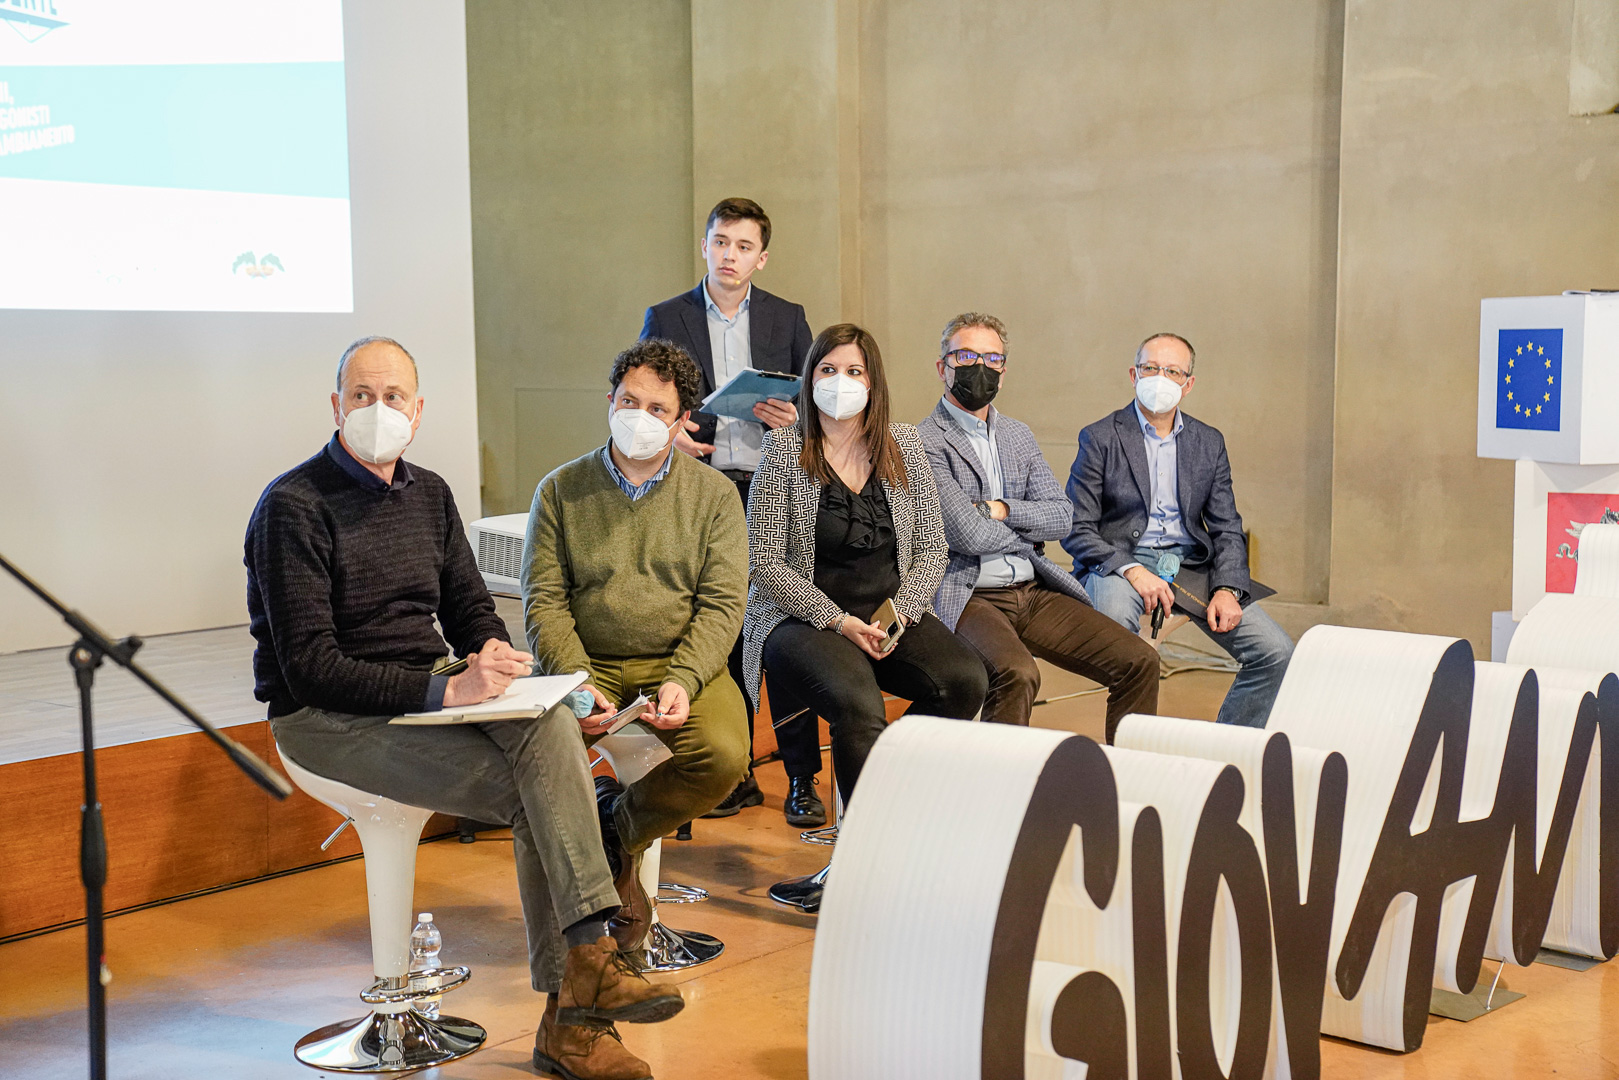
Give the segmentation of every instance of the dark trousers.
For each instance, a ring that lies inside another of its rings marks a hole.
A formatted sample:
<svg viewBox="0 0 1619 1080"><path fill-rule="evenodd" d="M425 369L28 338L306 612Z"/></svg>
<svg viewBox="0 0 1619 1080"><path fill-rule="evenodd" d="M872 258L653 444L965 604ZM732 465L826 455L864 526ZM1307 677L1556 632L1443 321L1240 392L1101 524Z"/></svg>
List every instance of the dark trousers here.
<svg viewBox="0 0 1619 1080"><path fill-rule="evenodd" d="M982 657L990 679L982 720L1026 726L1041 680L1035 656L1107 687L1106 740L1111 744L1118 724L1127 713L1156 713L1159 681L1159 658L1153 647L1112 619L1079 600L1030 581L1010 587L975 590L958 621L956 633Z"/></svg>
<svg viewBox="0 0 1619 1080"><path fill-rule="evenodd" d="M789 777L804 777L815 775L821 768L817 715L810 710L776 727L775 732L778 748ZM743 646L740 633L727 660L728 670L738 687L747 686L743 668ZM746 510L753 473L736 470L720 470L723 474L735 484ZM747 712L749 762L754 759L754 707L751 698L744 692L743 697ZM772 715L778 718L786 713L772 700Z"/></svg>
<svg viewBox="0 0 1619 1080"><path fill-rule="evenodd" d="M908 713L970 720L982 705L987 687L986 672L978 657L930 613L906 630L887 657L875 661L838 632L817 629L796 618L787 618L772 631L764 644L763 663L768 683L827 719L832 734L832 753L836 780L845 801L851 795L867 756L886 726L884 691L912 701Z"/></svg>

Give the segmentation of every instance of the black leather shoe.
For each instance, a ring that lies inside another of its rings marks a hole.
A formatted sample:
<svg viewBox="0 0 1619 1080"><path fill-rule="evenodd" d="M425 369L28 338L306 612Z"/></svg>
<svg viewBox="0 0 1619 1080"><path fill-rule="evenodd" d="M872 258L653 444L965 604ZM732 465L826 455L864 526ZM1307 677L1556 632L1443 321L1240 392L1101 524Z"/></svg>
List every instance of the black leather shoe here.
<svg viewBox="0 0 1619 1080"><path fill-rule="evenodd" d="M711 811L702 815L703 818L722 818L736 815L743 808L762 805L763 795L753 774L750 771L725 799Z"/></svg>
<svg viewBox="0 0 1619 1080"><path fill-rule="evenodd" d="M797 826L821 826L826 824L827 818L825 806L815 791L816 777L812 776L802 777L789 777L790 787L784 802L784 812L787 823Z"/></svg>

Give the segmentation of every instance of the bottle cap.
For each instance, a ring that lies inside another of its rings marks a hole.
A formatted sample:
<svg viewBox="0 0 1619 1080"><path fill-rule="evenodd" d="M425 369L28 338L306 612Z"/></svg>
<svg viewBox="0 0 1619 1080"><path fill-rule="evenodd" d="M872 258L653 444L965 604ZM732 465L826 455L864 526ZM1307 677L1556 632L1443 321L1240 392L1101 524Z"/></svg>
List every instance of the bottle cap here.
<svg viewBox="0 0 1619 1080"><path fill-rule="evenodd" d="M418 922L431 922L433 919L433 914L429 912L423 912L418 914Z"/></svg>

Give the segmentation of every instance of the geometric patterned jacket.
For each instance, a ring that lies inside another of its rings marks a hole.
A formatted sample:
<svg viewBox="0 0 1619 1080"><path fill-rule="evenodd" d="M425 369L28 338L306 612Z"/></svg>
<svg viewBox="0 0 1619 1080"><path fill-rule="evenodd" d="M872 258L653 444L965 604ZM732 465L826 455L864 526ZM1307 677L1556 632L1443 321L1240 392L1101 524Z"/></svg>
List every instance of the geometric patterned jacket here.
<svg viewBox="0 0 1619 1080"><path fill-rule="evenodd" d="M842 609L814 584L816 523L822 486L798 465L803 440L796 425L766 431L762 447L762 460L752 479L747 514L751 581L743 628L745 690L757 706L761 681L762 649L771 631L789 616L823 629L835 621ZM928 611L945 571L948 553L934 476L915 425L890 423L890 431L901 451L908 487L899 489L883 481L893 520L900 588L894 599L896 609L912 624Z"/></svg>

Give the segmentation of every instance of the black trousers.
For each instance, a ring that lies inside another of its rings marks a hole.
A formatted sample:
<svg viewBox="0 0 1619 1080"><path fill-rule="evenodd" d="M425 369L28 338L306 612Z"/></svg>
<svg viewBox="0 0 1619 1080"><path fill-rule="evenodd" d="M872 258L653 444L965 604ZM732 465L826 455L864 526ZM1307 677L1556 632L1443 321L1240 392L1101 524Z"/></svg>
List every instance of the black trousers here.
<svg viewBox="0 0 1619 1080"><path fill-rule="evenodd" d="M805 777L815 775L821 768L817 715L812 711L800 715L774 729L780 754L789 777ZM743 646L740 633L727 660L728 670L739 687L747 687L743 669ZM720 470L723 474L735 484L746 510L753 473L736 470ZM749 762L754 759L754 707L751 698L744 692L744 702L747 710ZM797 704L785 710L772 701L772 713L778 717L788 711L797 711Z"/></svg>
<svg viewBox="0 0 1619 1080"><path fill-rule="evenodd" d="M845 801L851 795L868 754L886 726L885 691L913 702L906 712L970 720L983 704L989 681L979 656L930 613L906 630L890 654L876 661L838 632L817 629L798 619L788 618L773 630L764 644L763 661L769 683L828 720L832 735L832 753L837 783ZM794 762L788 761L788 772L795 775Z"/></svg>

